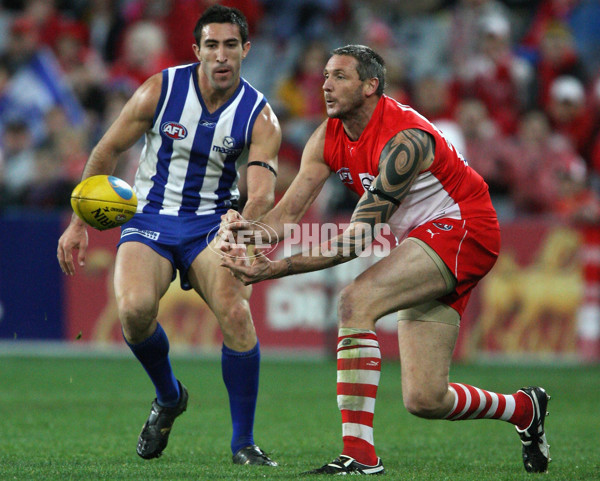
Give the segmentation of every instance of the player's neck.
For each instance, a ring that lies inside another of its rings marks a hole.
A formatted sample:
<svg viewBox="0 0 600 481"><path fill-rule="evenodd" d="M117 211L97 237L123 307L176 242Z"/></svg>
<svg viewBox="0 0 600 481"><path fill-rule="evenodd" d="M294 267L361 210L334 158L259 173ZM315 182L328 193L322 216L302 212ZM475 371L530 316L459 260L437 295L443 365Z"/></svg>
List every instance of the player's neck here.
<svg viewBox="0 0 600 481"><path fill-rule="evenodd" d="M239 85L240 79L238 78L234 85L224 90L214 88L203 73L198 68L197 73L198 85L202 99L207 109L212 113L219 109L222 106L232 97Z"/></svg>
<svg viewBox="0 0 600 481"><path fill-rule="evenodd" d="M377 105L377 102L366 102L354 111L341 118L344 128L345 133L351 141L357 141L360 137L362 133L366 128L373 114Z"/></svg>

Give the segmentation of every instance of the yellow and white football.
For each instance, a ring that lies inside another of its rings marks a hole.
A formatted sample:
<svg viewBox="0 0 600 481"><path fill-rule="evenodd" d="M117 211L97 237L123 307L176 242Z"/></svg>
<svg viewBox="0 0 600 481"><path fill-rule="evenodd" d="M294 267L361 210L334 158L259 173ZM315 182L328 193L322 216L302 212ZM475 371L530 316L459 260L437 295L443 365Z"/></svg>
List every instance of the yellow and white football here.
<svg viewBox="0 0 600 481"><path fill-rule="evenodd" d="M76 215L90 226L99 230L105 230L117 227L129 221L135 214L138 202L135 193L130 185L122 179L107 175L95 175L85 179L75 187L71 195L71 205Z"/></svg>

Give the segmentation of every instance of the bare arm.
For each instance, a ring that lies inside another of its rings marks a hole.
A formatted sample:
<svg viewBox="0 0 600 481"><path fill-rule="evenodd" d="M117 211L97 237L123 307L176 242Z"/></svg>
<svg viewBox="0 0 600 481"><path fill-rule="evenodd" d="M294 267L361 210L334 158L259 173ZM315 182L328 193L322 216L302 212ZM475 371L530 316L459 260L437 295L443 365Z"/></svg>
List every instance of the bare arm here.
<svg viewBox="0 0 600 481"><path fill-rule="evenodd" d="M318 195L331 172L329 166L325 163L323 155L324 148L326 121L314 131L308 141L303 152L299 172L282 198L274 208L263 217L262 221L276 231L280 239L283 238L285 224L295 224L299 222Z"/></svg>
<svg viewBox="0 0 600 481"><path fill-rule="evenodd" d="M429 167L433 161L435 145L433 137L417 128L398 132L385 146L380 157L379 174L374 180L370 189L363 194L352 216L351 223L342 234L319 246L286 259L272 262L262 256L250 266L236 265L233 269L231 261L229 266L242 281L251 283L268 278L282 277L287 275L324 269L353 259L372 241L376 225L386 222L396 210L408 192L419 172Z"/></svg>
<svg viewBox="0 0 600 481"><path fill-rule="evenodd" d="M277 118L268 104L261 111L254 124L249 154L249 163L256 162L265 163L277 173L278 162L277 158L281 140L281 129ZM248 198L241 215L246 219L257 220L273 207L276 178L273 172L267 168L259 165L249 165L247 171L247 180Z"/></svg>
<svg viewBox="0 0 600 481"><path fill-rule="evenodd" d="M251 231L250 237L255 237L256 244L268 244L274 241L274 237L280 240L284 237L286 224L295 224L302 218L321 190L330 173L330 169L324 162L323 153L325 133L325 122L311 136L304 149L299 172L281 200L268 212L258 220L270 227L268 231L255 230L252 223L244 222L237 213L231 211L223 217L222 227L220 231L221 236L228 239L231 232L236 230ZM254 171L262 170L271 175L265 168L253 167Z"/></svg>
<svg viewBox="0 0 600 481"><path fill-rule="evenodd" d="M144 84L139 87L123 108L120 114L92 151L83 172L82 179L99 174L110 174L114 171L119 155L131 147L151 126L160 95L162 80L162 74L156 74L148 79Z"/></svg>
<svg viewBox="0 0 600 481"><path fill-rule="evenodd" d="M132 146L151 126L160 95L162 79L161 73L150 78L141 86L136 91L126 104L118 117L92 151L83 171L82 180L93 175L104 174L110 174L114 171L119 155ZM58 241L57 257L62 271L70 276L75 273L72 249L78 250L78 263L83 266L87 247L88 239L85 224L73 213L69 225Z"/></svg>

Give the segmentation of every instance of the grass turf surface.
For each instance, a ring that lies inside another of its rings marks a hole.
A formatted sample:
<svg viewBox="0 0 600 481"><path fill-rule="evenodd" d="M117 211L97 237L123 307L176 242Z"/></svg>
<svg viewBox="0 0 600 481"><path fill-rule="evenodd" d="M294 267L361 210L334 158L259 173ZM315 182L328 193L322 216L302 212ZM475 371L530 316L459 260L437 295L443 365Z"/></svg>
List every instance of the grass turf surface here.
<svg viewBox="0 0 600 481"><path fill-rule="evenodd" d="M0 480L192 480L297 479L300 472L320 466L336 457L341 451L341 426L335 398L335 362L329 361L312 362L263 360L254 440L281 464L277 468L233 466L229 449L230 427L228 401L217 360L173 359L174 370L190 391L189 410L176 421L169 445L161 458L146 462L135 454L136 439L149 411L154 392L143 370L134 359L76 358L36 358L0 357ZM525 385L543 385L552 396L546 428L553 458L548 475L527 474L522 467L519 441L513 427L504 422L487 420L455 422L422 420L408 414L402 405L399 363L384 361L375 419L375 442L387 472L386 480L534 480L600 480L598 396L600 392L600 367L498 366L456 365L451 372L451 380L501 392L512 392Z"/></svg>

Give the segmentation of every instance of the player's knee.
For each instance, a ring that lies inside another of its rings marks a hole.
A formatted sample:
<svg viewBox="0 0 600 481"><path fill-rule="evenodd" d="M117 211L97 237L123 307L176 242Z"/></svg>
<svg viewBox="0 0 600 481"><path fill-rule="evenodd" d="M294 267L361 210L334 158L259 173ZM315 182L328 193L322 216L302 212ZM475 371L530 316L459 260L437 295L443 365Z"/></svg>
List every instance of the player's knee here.
<svg viewBox="0 0 600 481"><path fill-rule="evenodd" d="M157 303L151 299L145 299L141 296L125 295L118 299L118 312L125 337L128 341L134 343L143 341L148 335L148 331L156 318L158 309Z"/></svg>
<svg viewBox="0 0 600 481"><path fill-rule="evenodd" d="M415 390L404 394L403 399L404 404L408 412L418 417L433 419L437 419L441 417L445 414L445 408L443 402L443 394L438 395L432 392L420 390Z"/></svg>
<svg viewBox="0 0 600 481"><path fill-rule="evenodd" d="M217 313L225 343L232 348L241 351L250 350L256 343L256 336L250 313L249 307L247 301L239 301L226 306L221 312Z"/></svg>
<svg viewBox="0 0 600 481"><path fill-rule="evenodd" d="M355 283L351 283L342 290L339 297L338 307L339 327L361 327L363 323L370 321L369 307L365 298Z"/></svg>

